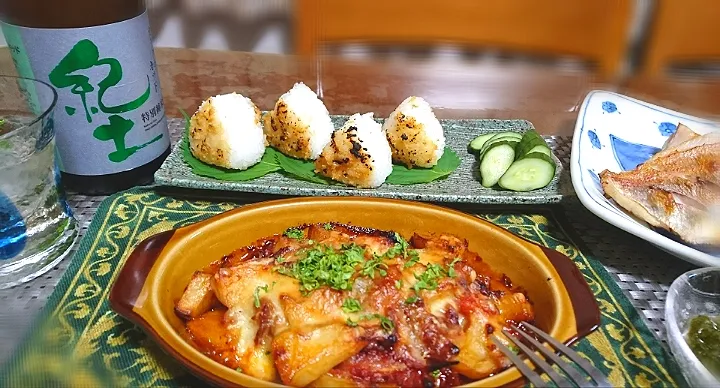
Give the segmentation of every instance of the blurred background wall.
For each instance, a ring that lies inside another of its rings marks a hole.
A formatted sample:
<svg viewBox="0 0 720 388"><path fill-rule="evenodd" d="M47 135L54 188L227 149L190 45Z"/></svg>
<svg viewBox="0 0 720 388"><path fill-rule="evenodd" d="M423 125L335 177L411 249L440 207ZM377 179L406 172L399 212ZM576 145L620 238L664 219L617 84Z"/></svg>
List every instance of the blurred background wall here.
<svg viewBox="0 0 720 388"><path fill-rule="evenodd" d="M148 6L155 47L193 48L217 50L229 50L281 54L290 54L294 53L293 24L295 15L295 0L145 0ZM367 47L355 44L347 44L331 48L333 53L354 58L381 56L393 58L404 58L411 56L415 59L474 62L479 61L511 61L536 64L544 61L521 55L507 55L489 50L470 52L450 46L438 46L421 49L397 47L387 48ZM686 4L685 0L601 0L606 1L627 1L633 4L629 30L626 42L627 54L624 58L626 70L632 70L642 56L655 8L662 2L676 2ZM552 60L551 66L582 67L581 63L569 58L561 58ZM718 66L705 66L691 70L705 72L710 71L717 73ZM720 37L699 36L698 39L715 40L720 46ZM690 3L711 4L713 0L691 0ZM5 45L4 38L0 37L0 45ZM720 9L720 0L716 0L719 7L710 7ZM364 1L360 0L335 0L340 1ZM695 8L707 8L706 4Z"/></svg>
<svg viewBox="0 0 720 388"><path fill-rule="evenodd" d="M292 0L146 0L151 23L155 47L193 48L219 50L231 50L270 53L288 53L292 50L290 41L292 17ZM0 46L7 46L4 37L0 33Z"/></svg>
<svg viewBox="0 0 720 388"><path fill-rule="evenodd" d="M293 0L146 0L149 12L156 47L196 48L218 50L232 50L267 53L286 54L292 53ZM653 0L625 0L637 2L630 39L635 44L642 38L642 34ZM460 51L450 47L434 47L423 54L431 58L450 59L461 55ZM366 47L350 45L339 49L342 55L360 57L372 55L372 50ZM403 55L403 50L399 48L389 55ZM494 53L484 53L484 59L492 58ZM5 39L0 35L0 45L5 46Z"/></svg>
<svg viewBox="0 0 720 388"><path fill-rule="evenodd" d="M154 36L154 42L157 47L181 47L220 50L228 50L285 54L292 52L291 31L293 4L292 0L146 0Z"/></svg>

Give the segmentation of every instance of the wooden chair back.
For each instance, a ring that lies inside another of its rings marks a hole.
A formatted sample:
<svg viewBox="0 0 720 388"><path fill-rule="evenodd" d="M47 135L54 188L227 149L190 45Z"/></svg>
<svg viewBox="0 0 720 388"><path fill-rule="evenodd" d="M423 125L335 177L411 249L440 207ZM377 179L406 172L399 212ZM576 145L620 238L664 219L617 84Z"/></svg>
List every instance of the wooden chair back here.
<svg viewBox="0 0 720 388"><path fill-rule="evenodd" d="M532 54L557 56L561 55L574 56L594 62L601 74L608 76L617 74L626 54L628 38L635 2L626 0L583 1L573 0L373 0L354 1L333 0L295 0L295 52L301 55L313 55L322 43L335 43L364 42L374 44L429 44L452 43L466 46L485 47Z"/></svg>
<svg viewBox="0 0 720 388"><path fill-rule="evenodd" d="M655 8L654 13L647 37L646 50L641 66L641 75L653 77L663 75L671 64L711 61L720 61L720 2L716 0L660 0L655 2Z"/></svg>

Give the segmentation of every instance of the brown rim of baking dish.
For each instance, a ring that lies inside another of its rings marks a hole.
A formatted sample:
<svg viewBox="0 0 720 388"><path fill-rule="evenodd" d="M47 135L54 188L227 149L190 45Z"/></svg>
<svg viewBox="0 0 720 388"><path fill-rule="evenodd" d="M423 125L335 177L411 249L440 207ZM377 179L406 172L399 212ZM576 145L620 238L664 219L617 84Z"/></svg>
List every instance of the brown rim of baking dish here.
<svg viewBox="0 0 720 388"><path fill-rule="evenodd" d="M484 238L494 243L501 241L529 258L525 264L534 265L535 271L542 271L544 279L533 279L538 283L547 282L536 286L551 289L549 297L556 314L550 320L554 322L553 327L543 328L560 341L570 344L594 331L600 323L600 312L592 292L575 264L566 256L554 250L535 244L491 223L462 212L430 204L390 199L355 197L308 197L270 201L249 205L229 211L192 225L159 233L145 239L130 254L112 286L108 300L113 310L143 328L171 355L198 376L218 385L284 387L279 384L250 377L216 362L195 349L179 332L182 327L169 321L167 316L171 314L170 320L180 320L172 313L176 300L172 300L172 306L161 306L170 302L166 296L163 304L160 299L171 292L170 288L185 287L190 276L170 283L167 279L180 267L190 267L198 270L204 265L220 257L204 257L205 262L182 263L188 256L182 254L188 243L196 244L203 232L211 231L199 243L205 243L243 221L254 221L244 232L257 235L236 242L237 234L232 235L233 240L223 254L251 243L259 238L284 231L287 227L316 222L337 221L388 230L377 223L409 223L415 232L429 232L433 229L467 238L464 234L480 233ZM464 386L502 386L523 384L524 378L513 366L489 377L469 383ZM479 253L472 240L468 238L471 250ZM451 231L464 225L475 230L470 232L466 229ZM427 220L433 227L417 226ZM349 222L341 217L356 217ZM393 217L393 212L403 217ZM210 251L218 247L206 247ZM531 300L537 298L530 293ZM517 283L526 288L526 284Z"/></svg>

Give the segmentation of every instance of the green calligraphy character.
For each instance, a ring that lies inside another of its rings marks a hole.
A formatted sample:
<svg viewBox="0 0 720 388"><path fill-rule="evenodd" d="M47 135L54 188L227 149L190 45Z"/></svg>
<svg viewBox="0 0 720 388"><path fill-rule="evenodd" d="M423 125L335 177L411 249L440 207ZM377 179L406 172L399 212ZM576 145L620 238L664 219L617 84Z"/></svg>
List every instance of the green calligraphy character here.
<svg viewBox="0 0 720 388"><path fill-rule="evenodd" d="M161 139L163 135L161 134L141 145L128 147L125 143L125 137L135 124L130 120L126 119L118 115L111 115L109 118L109 124L98 126L93 133L94 137L102 141L113 141L116 149L108 155L108 159L113 162L118 163L124 161L136 152L144 147Z"/></svg>
<svg viewBox="0 0 720 388"><path fill-rule="evenodd" d="M64 88L71 87L71 93L79 95L83 106L85 109L87 122L91 122L91 118L87 109L86 94L95 90L93 86L91 85L87 76L79 74L69 74L79 70L84 69L88 69L95 65L99 57L98 47L88 40L84 40L77 43L70 51L49 74L49 80L56 88ZM65 107L67 113L71 115L75 113L75 109L71 107Z"/></svg>
<svg viewBox="0 0 720 388"><path fill-rule="evenodd" d="M78 42L58 64L49 75L50 82L57 88L71 88L71 93L79 95L85 111L87 121L92 123L91 110L87 108L86 94L92 92L96 89L91 85L87 76L79 74L72 74L78 71L98 66L109 66L108 75L98 83L98 103L101 111L110 114L125 113L141 107L149 98L151 92L149 76L147 76L147 86L145 92L135 100L114 106L105 105L103 99L106 92L121 81L123 76L123 70L119 61L114 58L100 58L98 47L91 41L86 39ZM69 116L75 113L74 107L64 107ZM97 112L97 108L92 107L92 113Z"/></svg>

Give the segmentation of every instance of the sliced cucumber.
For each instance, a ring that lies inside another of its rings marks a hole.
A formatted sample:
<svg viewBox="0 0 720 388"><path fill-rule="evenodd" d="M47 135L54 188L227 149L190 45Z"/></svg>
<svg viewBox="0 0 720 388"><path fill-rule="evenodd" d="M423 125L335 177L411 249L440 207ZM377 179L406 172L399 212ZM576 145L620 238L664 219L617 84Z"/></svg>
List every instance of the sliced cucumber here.
<svg viewBox="0 0 720 388"><path fill-rule="evenodd" d="M525 155L532 152L537 147L543 146L549 149L544 139L535 131L531 130L524 134L516 151L516 158L519 159Z"/></svg>
<svg viewBox="0 0 720 388"><path fill-rule="evenodd" d="M528 141L532 139L538 139L542 140L542 137L534 130L529 130L522 134L522 139Z"/></svg>
<svg viewBox="0 0 720 388"><path fill-rule="evenodd" d="M501 142L512 142L517 147L520 141L518 138L510 136L495 136L487 141L482 148L480 152L480 156L482 157L482 154L490 148L493 144Z"/></svg>
<svg viewBox="0 0 720 388"><path fill-rule="evenodd" d="M511 137L515 137L519 139L520 139L523 137L523 133L516 132L512 131L505 131L495 134L498 136L507 137L507 136Z"/></svg>
<svg viewBox="0 0 720 388"><path fill-rule="evenodd" d="M513 156L514 158L514 153L517 148L517 143L507 140L509 141L503 141L496 143L495 143L480 154L480 162L481 164L484 159L485 161L485 156L496 144L499 145L507 145L513 148Z"/></svg>
<svg viewBox="0 0 720 388"><path fill-rule="evenodd" d="M519 141L522 139L522 134L516 132L512 132L506 131L504 132L499 132L495 133L485 142L484 146L487 146L489 143L497 141L503 139L513 139Z"/></svg>
<svg viewBox="0 0 720 388"><path fill-rule="evenodd" d="M483 146L488 140L494 136L495 136L495 133L489 133L487 134L479 135L469 143L469 152L476 154L479 154Z"/></svg>
<svg viewBox="0 0 720 388"><path fill-rule="evenodd" d="M524 151L517 149L519 150L516 154L516 158L519 159L526 155L533 153L541 153L546 155L552 157L552 152L550 148L546 145L538 145L525 152ZM524 152L521 156L520 152Z"/></svg>
<svg viewBox="0 0 720 388"><path fill-rule="evenodd" d="M535 190L546 186L551 182L554 177L556 169L555 163L551 157L543 153L538 152L534 152L526 155L512 164L498 181L500 187L519 192Z"/></svg>
<svg viewBox="0 0 720 388"><path fill-rule="evenodd" d="M494 186L512 164L515 158L515 143L504 141L492 144L483 154L481 158L480 165L481 184L485 187L490 187Z"/></svg>
<svg viewBox="0 0 720 388"><path fill-rule="evenodd" d="M479 160L482 161L485 156L485 155L491 148L497 144L503 144L511 146L514 150L518 148L517 147L518 142L514 141L514 139L512 140L504 140L490 144L480 153Z"/></svg>

